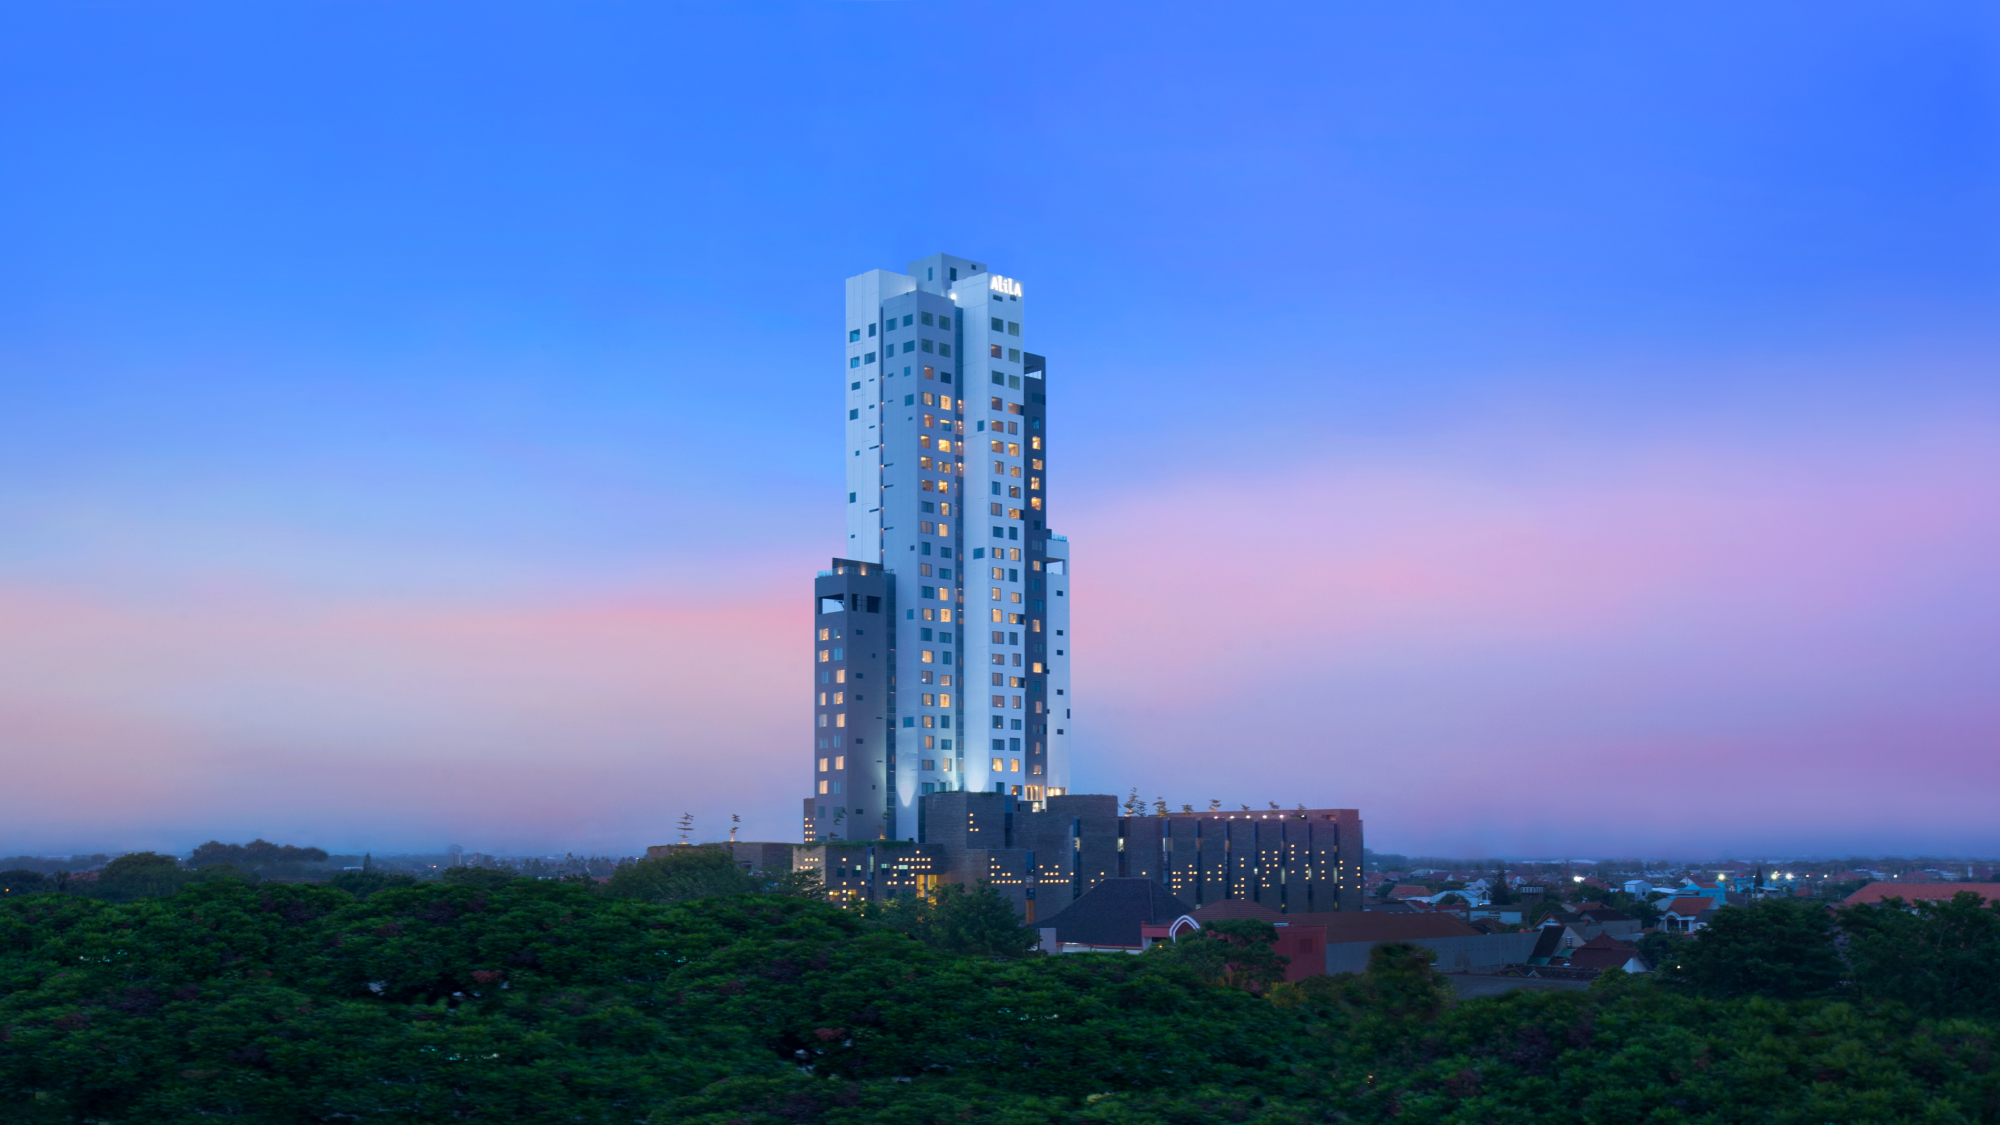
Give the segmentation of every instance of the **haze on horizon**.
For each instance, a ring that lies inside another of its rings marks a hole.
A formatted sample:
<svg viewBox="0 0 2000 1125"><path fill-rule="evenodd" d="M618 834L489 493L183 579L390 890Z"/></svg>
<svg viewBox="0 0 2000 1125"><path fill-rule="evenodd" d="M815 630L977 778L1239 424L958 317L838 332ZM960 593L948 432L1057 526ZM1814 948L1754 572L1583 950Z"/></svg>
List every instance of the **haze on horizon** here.
<svg viewBox="0 0 2000 1125"><path fill-rule="evenodd" d="M0 854L119 850L262 838L344 851L629 852L671 839L683 811L752 839L796 839L807 733L810 578L842 545L838 365L842 278L940 251L975 256L1035 290L1037 348L1050 356L1052 523L1074 542L1078 789L1190 803L1358 806L1375 850L1457 856L2000 854L2000 195L2000 20L1978 3L1534 10L997 4L404 8L220 3L182 7L13 5L0 24L0 570Z"/></svg>

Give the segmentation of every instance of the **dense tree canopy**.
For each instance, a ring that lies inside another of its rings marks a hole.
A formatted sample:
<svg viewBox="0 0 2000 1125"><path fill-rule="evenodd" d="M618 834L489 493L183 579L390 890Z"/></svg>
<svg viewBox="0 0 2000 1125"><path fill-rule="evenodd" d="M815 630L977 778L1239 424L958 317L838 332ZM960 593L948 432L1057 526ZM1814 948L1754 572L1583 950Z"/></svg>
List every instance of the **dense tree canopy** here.
<svg viewBox="0 0 2000 1125"><path fill-rule="evenodd" d="M1828 990L1810 920L1768 912L1730 925L1717 945L1767 967L1776 996L1752 974L1709 972L1700 953L1669 983L1611 973L1589 991L1527 992L1457 1004L1420 949L1379 946L1367 974L1267 986L1215 966L1243 964L1256 934L1208 935L1210 959L1197 944L1143 955L1012 956L1025 947L983 916L978 894L947 896L927 913L845 911L784 893L743 894L662 905L577 883L512 879L370 886L365 898L332 887L213 879L127 904L43 892L0 897L0 1106L8 1123L416 1122L981 1125L1054 1121L1157 1125L1305 1122L2000 1122L2000 1011L1993 999L1996 914L1974 902L1844 917L1857 976ZM1767 938L1812 946L1785 954L1757 945Z"/></svg>

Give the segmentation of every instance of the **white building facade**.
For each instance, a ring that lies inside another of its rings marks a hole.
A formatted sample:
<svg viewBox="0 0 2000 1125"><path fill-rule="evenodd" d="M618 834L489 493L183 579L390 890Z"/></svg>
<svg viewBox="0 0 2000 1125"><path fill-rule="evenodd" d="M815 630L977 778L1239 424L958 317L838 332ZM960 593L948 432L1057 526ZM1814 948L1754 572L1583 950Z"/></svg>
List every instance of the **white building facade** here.
<svg viewBox="0 0 2000 1125"><path fill-rule="evenodd" d="M943 791L999 792L1039 804L1069 791L1071 721L1070 543L1050 530L1047 362L1026 349L1025 286L973 260L938 254L911 264L907 273L873 270L846 280L844 386L847 537L843 552L815 589L814 792L805 803L805 839L921 839L921 795Z"/></svg>

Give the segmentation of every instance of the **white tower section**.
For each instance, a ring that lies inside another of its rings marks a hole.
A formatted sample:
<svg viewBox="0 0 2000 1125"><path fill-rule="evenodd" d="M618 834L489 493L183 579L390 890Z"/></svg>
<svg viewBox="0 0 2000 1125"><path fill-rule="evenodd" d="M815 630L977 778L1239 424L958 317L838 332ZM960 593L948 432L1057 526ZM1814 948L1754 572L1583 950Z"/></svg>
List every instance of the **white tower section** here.
<svg viewBox="0 0 2000 1125"><path fill-rule="evenodd" d="M1049 443L1045 362L1026 350L1025 290L1020 281L992 273L984 264L940 253L912 264L905 275L876 269L846 280L844 383L847 537L842 557L878 561L895 583L894 662L888 783L892 793L885 833L906 840L921 835L919 797L940 790L1000 791L1038 803L1069 788L1070 692L1070 544L1048 531Z"/></svg>

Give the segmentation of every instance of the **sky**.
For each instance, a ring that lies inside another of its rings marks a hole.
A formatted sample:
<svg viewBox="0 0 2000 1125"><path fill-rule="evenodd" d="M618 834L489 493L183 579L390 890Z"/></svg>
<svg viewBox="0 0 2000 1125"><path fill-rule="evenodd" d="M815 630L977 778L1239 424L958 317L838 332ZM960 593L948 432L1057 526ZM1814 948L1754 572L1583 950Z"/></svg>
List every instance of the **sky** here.
<svg viewBox="0 0 2000 1125"><path fill-rule="evenodd" d="M1031 294L1030 348L1049 356L1051 525L1073 543L1075 789L1181 802L1359 807L1375 850L1473 856L2000 855L2000 15L1980 3L1692 5L824 3L28 3L0 8L0 854L167 849L256 837L345 851L637 852L693 813L698 838L795 839L810 776L810 579L841 546L842 279L942 251L992 263Z"/></svg>

